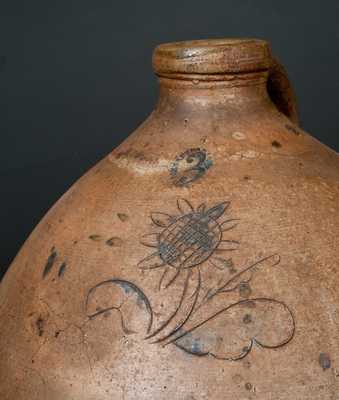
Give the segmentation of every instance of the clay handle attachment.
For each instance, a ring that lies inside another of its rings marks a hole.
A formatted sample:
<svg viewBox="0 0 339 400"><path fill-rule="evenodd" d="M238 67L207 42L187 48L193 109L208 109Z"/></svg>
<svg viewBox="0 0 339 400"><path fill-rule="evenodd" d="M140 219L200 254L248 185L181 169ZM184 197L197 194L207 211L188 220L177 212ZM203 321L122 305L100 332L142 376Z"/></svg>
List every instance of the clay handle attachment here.
<svg viewBox="0 0 339 400"><path fill-rule="evenodd" d="M298 124L299 122L297 107L296 97L290 81L288 77L287 73L285 69L282 65L276 58L272 57L272 62L271 66L269 70L269 75L267 84L267 88L269 96L280 112L287 116L293 123Z"/></svg>

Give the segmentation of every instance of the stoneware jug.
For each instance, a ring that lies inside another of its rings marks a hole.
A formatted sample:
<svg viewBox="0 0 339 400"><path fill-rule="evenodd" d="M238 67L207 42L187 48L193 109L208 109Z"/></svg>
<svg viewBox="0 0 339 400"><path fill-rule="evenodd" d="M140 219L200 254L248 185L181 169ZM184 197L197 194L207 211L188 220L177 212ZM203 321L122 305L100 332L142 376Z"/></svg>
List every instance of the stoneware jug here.
<svg viewBox="0 0 339 400"><path fill-rule="evenodd" d="M298 125L294 95L284 70L272 56L267 41L223 39L162 44L155 49L152 63L160 85L159 101L148 119L126 140L77 182L46 215L23 246L1 283L0 300L0 399L5 400L204 400L252 399L269 400L336 399L339 394L339 318L338 314L339 156L303 131Z"/></svg>

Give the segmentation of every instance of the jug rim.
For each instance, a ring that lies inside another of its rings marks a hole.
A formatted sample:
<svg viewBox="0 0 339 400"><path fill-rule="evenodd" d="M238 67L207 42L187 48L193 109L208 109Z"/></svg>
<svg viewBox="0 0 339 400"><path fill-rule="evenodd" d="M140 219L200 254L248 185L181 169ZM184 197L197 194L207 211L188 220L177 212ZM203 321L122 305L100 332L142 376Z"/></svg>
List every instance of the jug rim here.
<svg viewBox="0 0 339 400"><path fill-rule="evenodd" d="M180 74L228 74L247 73L267 70L270 68L272 60L270 47L268 42L262 39L240 38L222 38L220 39L208 39L184 41L164 43L159 45L154 49L152 62L154 71L157 75Z"/></svg>

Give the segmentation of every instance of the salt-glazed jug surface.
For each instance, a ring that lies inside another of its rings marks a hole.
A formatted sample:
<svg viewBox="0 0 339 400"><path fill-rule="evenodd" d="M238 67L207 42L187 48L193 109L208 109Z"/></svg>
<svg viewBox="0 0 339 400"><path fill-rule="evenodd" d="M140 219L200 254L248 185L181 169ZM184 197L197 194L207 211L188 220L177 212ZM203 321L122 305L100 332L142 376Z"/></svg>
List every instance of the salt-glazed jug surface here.
<svg viewBox="0 0 339 400"><path fill-rule="evenodd" d="M339 156L304 132L298 124L294 95L284 70L272 56L267 42L253 39L223 39L172 43L157 46L153 56L153 66L160 83L159 101L148 119L117 148L73 185L40 222L18 254L0 285L0 399L7 400L239 400L249 399L272 400L310 399L333 400L339 398L339 258Z"/></svg>

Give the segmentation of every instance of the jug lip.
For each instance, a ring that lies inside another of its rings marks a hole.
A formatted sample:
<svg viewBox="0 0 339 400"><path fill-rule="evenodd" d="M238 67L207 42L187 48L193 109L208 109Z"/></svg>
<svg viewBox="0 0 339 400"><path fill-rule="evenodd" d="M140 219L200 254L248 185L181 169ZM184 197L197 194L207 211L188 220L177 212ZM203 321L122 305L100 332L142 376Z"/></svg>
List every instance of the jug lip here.
<svg viewBox="0 0 339 400"><path fill-rule="evenodd" d="M207 39L165 43L159 45L154 49L152 61L154 70L157 75L183 74L202 75L247 73L267 70L270 68L272 60L270 47L267 41L259 39L243 38L226 38L222 39Z"/></svg>

